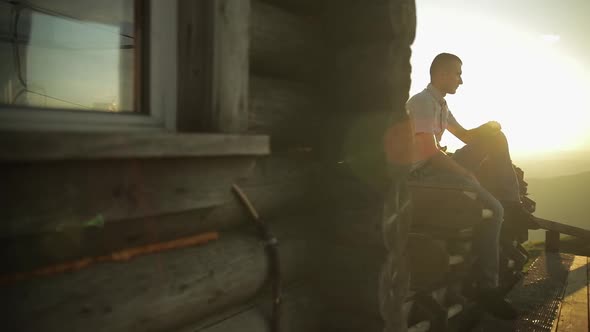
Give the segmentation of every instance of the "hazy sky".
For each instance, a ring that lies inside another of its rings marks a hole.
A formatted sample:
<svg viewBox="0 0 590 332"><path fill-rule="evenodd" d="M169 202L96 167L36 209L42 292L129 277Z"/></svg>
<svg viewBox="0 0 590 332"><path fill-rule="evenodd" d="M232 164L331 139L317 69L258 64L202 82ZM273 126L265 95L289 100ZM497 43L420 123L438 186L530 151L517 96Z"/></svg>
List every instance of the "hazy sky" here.
<svg viewBox="0 0 590 332"><path fill-rule="evenodd" d="M516 159L531 155L566 150L590 150L590 52L589 34L590 30L590 0L473 0L469 1L447 0L443 2L436 0L417 0L418 23L416 40L413 46L412 94L421 91L429 81L428 69L433 57L440 52L450 52L459 55L463 59L464 85L459 88L456 95L447 97L451 110L465 127L472 127L489 120L498 120L502 125L510 140ZM453 148L461 145L446 134L444 140Z"/></svg>

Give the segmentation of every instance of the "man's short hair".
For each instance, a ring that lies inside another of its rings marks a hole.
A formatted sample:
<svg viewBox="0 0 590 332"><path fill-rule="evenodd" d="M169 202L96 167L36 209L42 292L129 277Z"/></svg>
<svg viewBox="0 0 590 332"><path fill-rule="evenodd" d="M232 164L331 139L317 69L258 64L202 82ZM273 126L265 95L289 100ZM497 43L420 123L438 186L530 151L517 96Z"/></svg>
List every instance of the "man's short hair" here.
<svg viewBox="0 0 590 332"><path fill-rule="evenodd" d="M440 53L434 58L432 63L430 67L430 76L433 77L434 73L440 69L449 68L451 64L458 61L458 62L462 64L462 60L457 56L453 54L447 53Z"/></svg>

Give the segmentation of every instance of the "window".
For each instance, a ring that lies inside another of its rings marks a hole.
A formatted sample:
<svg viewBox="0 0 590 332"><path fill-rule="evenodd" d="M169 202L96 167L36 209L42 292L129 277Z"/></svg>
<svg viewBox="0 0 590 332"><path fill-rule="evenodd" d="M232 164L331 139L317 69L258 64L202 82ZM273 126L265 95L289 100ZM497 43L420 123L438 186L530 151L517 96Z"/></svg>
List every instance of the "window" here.
<svg viewBox="0 0 590 332"><path fill-rule="evenodd" d="M176 49L177 1L119 0L44 0L14 1L0 0L0 129L25 130L29 129L56 130L119 130L174 129L176 101Z"/></svg>
<svg viewBox="0 0 590 332"><path fill-rule="evenodd" d="M0 131L50 131L54 132L107 131L159 131L213 133L243 133L247 130L248 80L248 58L250 2L241 0L15 0L0 0Z"/></svg>
<svg viewBox="0 0 590 332"><path fill-rule="evenodd" d="M242 154L267 154L269 149L267 136L246 136L248 113L248 60L250 1L239 0L0 0L0 160L52 160L100 158L186 156ZM191 134L178 135L177 131Z"/></svg>
<svg viewBox="0 0 590 332"><path fill-rule="evenodd" d="M2 90L0 102L6 105L30 107L119 112L140 112L138 101L141 97L141 89L134 87L141 82L136 79L141 73L140 43L141 32L142 2L131 0L92 1L86 0L70 1L60 0L35 1L2 3L2 40L0 44L0 79Z"/></svg>

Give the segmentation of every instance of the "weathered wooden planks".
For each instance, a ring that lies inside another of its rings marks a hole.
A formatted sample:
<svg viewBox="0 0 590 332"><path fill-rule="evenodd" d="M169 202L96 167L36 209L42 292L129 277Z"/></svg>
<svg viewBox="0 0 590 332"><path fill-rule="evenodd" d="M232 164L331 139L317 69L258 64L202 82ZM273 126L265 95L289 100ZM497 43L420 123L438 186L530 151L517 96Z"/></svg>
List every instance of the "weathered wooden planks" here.
<svg viewBox="0 0 590 332"><path fill-rule="evenodd" d="M277 144L288 142L292 144L309 145L316 140L320 133L322 122L327 116L320 111L320 96L308 85L292 81L251 76L250 81L249 117L248 132L272 136L273 151Z"/></svg>
<svg viewBox="0 0 590 332"><path fill-rule="evenodd" d="M405 246L409 224L408 211L402 211L407 199L402 182L390 187L386 169L383 143L386 131L391 124L405 117L404 107L409 91L410 58L409 37L415 27L398 19L398 15L410 15L395 8L405 1L327 1L323 19L326 42L331 48L326 65L329 71L325 86L329 97L326 109L332 110L328 125L331 136L325 138L325 154L328 159L343 165L348 178L335 179L332 175L336 167L326 167L326 176L336 184L329 193L330 181L319 181L329 195L327 201L344 209L353 207L370 213L359 213L351 218L342 218L338 211L326 217L331 219L332 231L328 234L324 228L321 238L324 276L319 278L318 292L327 304L327 311L336 314L327 318L327 330L372 331L401 331L407 328L403 305L408 286L408 272L404 261L406 257Z"/></svg>
<svg viewBox="0 0 590 332"><path fill-rule="evenodd" d="M304 15L312 15L320 13L325 7L325 1L309 0L262 0L262 2L278 7L285 9L289 11Z"/></svg>
<svg viewBox="0 0 590 332"><path fill-rule="evenodd" d="M267 277L268 264L263 244L253 235L222 233L218 241L199 247L176 250L137 258L125 263L108 263L96 265L76 272L23 282L8 286L0 287L1 310L11 315L2 315L0 323L9 330L30 331L77 331L86 330L90 327L97 331L158 331L175 329L199 320L208 315L251 299L264 284ZM287 239L280 244L282 273L287 283L303 271L306 244L302 234L288 224L297 224L287 220L282 225L273 228L279 239Z"/></svg>
<svg viewBox="0 0 590 332"><path fill-rule="evenodd" d="M0 244L0 259L6 262L0 268L3 272L26 271L43 265L95 255L102 255L114 250L161 241L166 241L191 234L209 231L222 231L230 228L249 223L248 215L230 191L231 183L235 181L243 188L261 214L270 221L288 214L300 214L314 203L310 194L312 178L317 169L317 163L304 156L278 155L253 162L210 159L197 161L184 160L172 161L155 161L151 163L99 163L90 169L97 173L100 181L80 170L84 164L76 164L63 168L58 165L49 164L44 174L55 174L52 180L36 174L40 167L28 166L13 170L12 176L3 189L4 196L10 193L8 209L14 219L5 219L2 225L4 239ZM158 209L164 206L164 201L170 200L175 202L171 207L180 207L182 202L206 204L200 197L217 198L208 205L194 206L188 210L168 213ZM137 197L151 203L140 206L128 199L141 185L160 189L156 198L140 191ZM110 214L101 213L99 221L92 212L107 203L118 205L121 219L113 218L115 210ZM118 188L118 172L128 185L116 196L107 187ZM147 216L127 219L135 209L140 209L137 213L154 213ZM174 174L167 170L168 165L175 170ZM82 194L69 193L62 187ZM134 169L136 173L130 173L128 169ZM87 195L85 191L91 191L93 195ZM66 219L71 222L62 224ZM70 211L62 210L72 207Z"/></svg>
<svg viewBox="0 0 590 332"><path fill-rule="evenodd" d="M194 325L184 328L177 332L193 332L197 331L208 332L231 332L235 331L258 332L271 332L270 324L271 306L271 298L269 293L262 292L255 301L231 309L218 315L209 318ZM313 296L309 289L303 284L298 284L284 290L283 295L281 318L281 331L290 332L308 331L310 332L321 331L319 328L319 317L321 313L318 306L318 302Z"/></svg>
<svg viewBox="0 0 590 332"><path fill-rule="evenodd" d="M204 1L179 0L177 12L178 17L177 28L178 41L177 50L177 111L174 126L181 131L202 130L212 130L214 126L214 119L212 105L212 92L215 88L211 81L214 75L213 65L214 49L211 36L213 32L213 20L210 14L212 10L212 2L208 0ZM169 112L173 110L165 110Z"/></svg>
<svg viewBox="0 0 590 332"><path fill-rule="evenodd" d="M576 237L590 240L590 230L584 229L577 227L557 222L541 218L535 218L537 224L543 229L544 229L563 234L574 236Z"/></svg>
<svg viewBox="0 0 590 332"><path fill-rule="evenodd" d="M258 0L253 0L250 30L251 39L250 54L250 63L251 71L257 74L262 74L266 76L302 78L314 73L319 64L318 60L322 52L321 47L319 30L312 17L300 15Z"/></svg>
<svg viewBox="0 0 590 332"><path fill-rule="evenodd" d="M229 156L255 156L268 155L270 151L269 138L265 136L210 134L201 133L197 134L174 134L158 132L141 133L105 132L101 133L61 132L1 132L0 137L0 161L14 162L35 161L94 160L109 159L202 157Z"/></svg>
<svg viewBox="0 0 590 332"><path fill-rule="evenodd" d="M213 30L214 50L213 64L214 69L212 98L214 129L222 132L235 133L245 132L248 125L248 85L249 79L250 15L251 10L250 1L236 0L214 0L213 16L214 22Z"/></svg>
<svg viewBox="0 0 590 332"><path fill-rule="evenodd" d="M178 13L178 105L177 128L182 131L192 131L196 130L231 133L240 133L245 131L247 127L248 112L247 108L249 65L249 43L250 1L232 0L206 0L202 1L180 1Z"/></svg>
<svg viewBox="0 0 590 332"><path fill-rule="evenodd" d="M355 113L383 112L386 119L394 119L405 114L405 102L408 98L410 83L407 79L412 69L409 62L411 49L402 42L392 41L366 44L352 44L344 46L337 54L333 64L335 68L334 83L338 88L339 94L342 98L338 106L339 110L348 110Z"/></svg>
<svg viewBox="0 0 590 332"><path fill-rule="evenodd" d="M340 45L352 42L357 43L372 43L382 41L398 41L412 44L415 35L416 17L415 1L405 0L392 1L388 0L327 0L325 6L330 9L327 15L334 21L329 32L330 39L335 43Z"/></svg>
<svg viewBox="0 0 590 332"><path fill-rule="evenodd" d="M254 161L249 157L240 158L176 159L143 161L139 160L125 160L93 162L65 162L26 164L5 164L2 168L3 183L0 194L6 204L5 217L0 225L0 233L4 237L14 235L57 231L66 227L75 227L82 228L94 224L96 219L110 222L166 214L218 206L232 199L230 188L231 183L254 167Z"/></svg>

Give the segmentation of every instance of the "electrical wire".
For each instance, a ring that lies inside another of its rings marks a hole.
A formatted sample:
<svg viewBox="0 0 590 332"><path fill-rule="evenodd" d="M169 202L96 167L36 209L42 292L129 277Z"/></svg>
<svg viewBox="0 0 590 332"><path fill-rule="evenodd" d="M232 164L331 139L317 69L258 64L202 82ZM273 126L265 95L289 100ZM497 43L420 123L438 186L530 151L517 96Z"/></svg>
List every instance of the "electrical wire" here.
<svg viewBox="0 0 590 332"><path fill-rule="evenodd" d="M12 104L15 104L20 96L24 94L24 93L28 93L35 94L40 96L58 101L76 106L86 109L91 109L90 107L80 104L52 96L31 90L27 89L21 89L16 95L13 99Z"/></svg>
<svg viewBox="0 0 590 332"><path fill-rule="evenodd" d="M18 6L14 6L12 10L11 17L13 20L13 24L11 25L13 42L12 40L13 55L17 72L17 76L21 84L25 89L28 88L27 83L22 74L20 51L17 41L18 39L18 26L20 18L22 7Z"/></svg>
<svg viewBox="0 0 590 332"><path fill-rule="evenodd" d="M12 5L16 7L21 7L22 9L27 8L31 10L39 12L48 15L56 17L60 17L78 21L82 21L80 19L74 16L63 13L43 7L33 4L27 1L20 1L0 0L2 2ZM127 38L134 39L135 36L122 33L118 33L118 35ZM113 31L108 31L111 32Z"/></svg>

